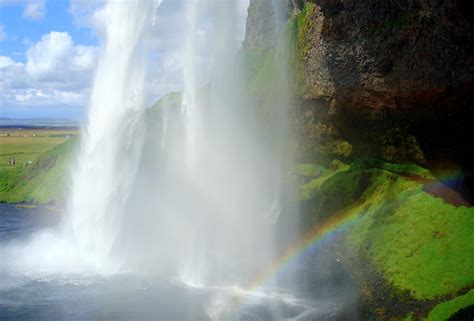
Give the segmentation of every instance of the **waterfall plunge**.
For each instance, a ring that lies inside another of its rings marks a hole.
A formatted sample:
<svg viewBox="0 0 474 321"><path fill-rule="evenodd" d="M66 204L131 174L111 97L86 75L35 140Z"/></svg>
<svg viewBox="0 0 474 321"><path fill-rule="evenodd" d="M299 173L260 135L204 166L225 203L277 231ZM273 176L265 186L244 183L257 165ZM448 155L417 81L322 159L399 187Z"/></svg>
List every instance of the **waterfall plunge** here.
<svg viewBox="0 0 474 321"><path fill-rule="evenodd" d="M11 257L21 256L22 260L15 260L14 270L45 274L85 274L127 272L177 279L192 284L242 285L273 259L274 254L276 223L282 209L280 203L283 148L287 135L283 111L286 100L279 98L278 112L268 118L266 132L262 134L262 123L257 119L259 105L248 96L243 81L243 67L237 55L241 40L237 36L239 3L232 1L184 1L187 22L183 32L184 90L177 100L152 111L144 109L146 46L153 19L152 14L159 2L143 1L111 1L96 16L104 23L102 52L92 92L88 126L84 130L78 163L73 175L73 186L67 216L61 233L43 233L22 249L13 249ZM204 49L212 57L213 63L210 83L202 82L197 59ZM197 31L204 21L213 23L209 32L212 40L205 47Z"/></svg>
<svg viewBox="0 0 474 321"><path fill-rule="evenodd" d="M70 207L70 228L77 246L85 253L92 256L99 269L110 259L115 242L120 230L126 204L139 164L144 135L143 119L146 52L145 43L152 19L151 15L160 2L144 1L129 1L121 2L109 0L101 11L95 14L103 23L103 47L92 91L88 125L83 134L83 142L76 171L73 177L73 186Z"/></svg>
<svg viewBox="0 0 474 321"><path fill-rule="evenodd" d="M148 1L116 8L110 3L103 12L112 16L106 20L107 40L93 91L90 117L78 168L75 174L71 205L71 229L81 251L99 268L125 270L170 277L192 284L239 284L250 278L273 257L275 223L280 212L282 149L266 146L257 117L257 105L248 98L244 89L241 62L236 58L241 39L236 38L238 25L238 3L233 1L218 2L193 0L184 2L185 23L182 52L184 88L179 105L164 106L156 112L160 120L155 124L143 116L144 42L147 30L146 24L153 9ZM203 82L198 59L200 49L209 52L213 61L210 85ZM273 141L285 142L286 131L279 111L277 120L271 122ZM205 47L198 31L209 18L212 23L210 30L212 41ZM119 38L117 42L109 40L111 33Z"/></svg>

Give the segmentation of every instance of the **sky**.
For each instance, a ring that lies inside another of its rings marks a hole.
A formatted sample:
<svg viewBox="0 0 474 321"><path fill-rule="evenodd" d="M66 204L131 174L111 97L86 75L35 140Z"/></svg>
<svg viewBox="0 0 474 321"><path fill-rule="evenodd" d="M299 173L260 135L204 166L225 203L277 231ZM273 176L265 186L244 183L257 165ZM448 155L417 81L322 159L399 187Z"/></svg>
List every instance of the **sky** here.
<svg viewBox="0 0 474 321"><path fill-rule="evenodd" d="M98 31L100 22L96 21L95 13L103 4L103 0L0 0L0 117L17 118L47 117L85 119L94 74L101 48L101 38ZM147 73L147 103L151 104L170 91L182 90L183 84L183 51L186 26L185 12L186 0L163 0L156 12L155 26L151 26L151 35L148 42L149 58ZM196 56L197 68L201 81L205 83L212 71L212 57L210 53L212 46L213 22L212 16L213 8L233 3L239 25L235 41L239 42L243 41L246 15L249 0L197 0L201 6L197 25L193 35L197 44Z"/></svg>

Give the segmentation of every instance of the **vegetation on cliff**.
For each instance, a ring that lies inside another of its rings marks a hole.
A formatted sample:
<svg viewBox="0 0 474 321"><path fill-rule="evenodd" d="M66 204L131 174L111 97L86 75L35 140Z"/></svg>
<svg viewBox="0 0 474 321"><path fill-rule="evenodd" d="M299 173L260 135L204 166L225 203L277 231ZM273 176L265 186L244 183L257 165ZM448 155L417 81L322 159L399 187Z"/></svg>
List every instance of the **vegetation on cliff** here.
<svg viewBox="0 0 474 321"><path fill-rule="evenodd" d="M473 80L452 58L463 54L469 65L472 60L465 40L460 48L454 48L452 39L446 36L447 30L466 30L466 39L473 35L457 4L442 4L451 8L452 16L444 17L440 8L427 4L398 5L394 2L381 7L368 2L314 1L291 1L287 25L291 68L295 82L291 94L290 118L295 157L301 163L290 171L289 179L299 192L302 225L309 228L332 216L351 217L354 222L345 229L339 253L358 279L368 307L368 318L402 320L445 320L461 309L474 304L471 294L466 294L474 285L474 260L469 253L473 253L474 208L464 193L456 188L469 181L467 165L472 153L461 153L466 147L466 137L470 137L470 126L463 125L463 136L456 129L468 118L471 98L457 104L465 83ZM252 92L267 105L272 105L269 93L275 68L271 1L253 0L250 7L246 38L242 55L247 58L249 83ZM460 171L449 183L434 169L454 167ZM436 22L447 27L416 38L425 25ZM421 57L426 58L417 69L406 70L407 58L415 61ZM415 53L426 51L426 45L432 49L429 58ZM452 110L447 117L442 117L439 110ZM437 90L456 83L449 91ZM414 59L395 55L401 51ZM420 76L420 67L427 71ZM423 42L410 45L416 39ZM457 70L448 75L447 69Z"/></svg>
<svg viewBox="0 0 474 321"><path fill-rule="evenodd" d="M351 266L359 281L371 311L378 318L402 318L411 312L414 319L427 317L430 310L440 303L451 300L451 304L440 305L429 316L428 320L442 320L433 316L448 311L453 313L466 306L474 304L473 297L463 295L474 283L474 276L469 271L474 271L474 258L468 253L474 253L474 237L471 232L474 228L474 207L458 206L425 191L425 187L436 182L427 170L413 164L396 164L373 159L361 159L349 165L324 167L316 164L306 164L297 166L294 172L298 174L300 195L303 205L302 220L310 227L333 215L350 218L352 223L343 227L344 236L339 246L345 247L341 259ZM376 282L379 275L381 281Z"/></svg>
<svg viewBox="0 0 474 321"><path fill-rule="evenodd" d="M472 121L468 116L472 94L461 95L472 80L455 60L471 62L464 47L455 52L452 42L445 34L457 29L454 19L459 19L458 30L466 30L467 23L455 5L452 16L444 17L428 3L418 8L388 4L379 12L370 2L342 5L340 1L296 1L286 26L289 54L289 64L294 72L288 78L296 80L290 88L291 104L288 116L291 128L290 149L297 151L294 156L300 164L289 170L288 181L296 186L302 224L309 229L334 215L351 219L351 224L344 227L335 251L342 261L350 267L358 281L367 306L367 316L382 320L446 320L474 304L474 207L453 185L449 185L433 168L444 165L436 155L460 167L457 180L464 180L472 153L470 145L472 126L462 126ZM238 57L244 65L244 75L248 92L255 102L264 127L268 125L274 103L278 63L270 0L251 0L246 39ZM75 141L71 140L44 153L28 168L17 168L0 175L0 202L45 202L61 199ZM163 108L180 104L181 94L172 93L146 112L151 121L159 122ZM419 70L408 63L408 57L413 57L414 64L422 58L423 77L417 78ZM428 34L424 28L441 21L446 30L436 27ZM425 58L426 45L432 48L434 53ZM451 5L446 2L442 7L449 9ZM466 31L466 40L473 33ZM454 57L444 57L451 52Z"/></svg>

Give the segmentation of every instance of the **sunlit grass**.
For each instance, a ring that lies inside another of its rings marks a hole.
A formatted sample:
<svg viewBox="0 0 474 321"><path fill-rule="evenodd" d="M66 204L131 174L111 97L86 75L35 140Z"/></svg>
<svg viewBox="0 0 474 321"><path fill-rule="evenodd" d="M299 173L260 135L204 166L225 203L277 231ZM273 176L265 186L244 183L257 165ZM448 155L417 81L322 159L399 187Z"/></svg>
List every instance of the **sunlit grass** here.
<svg viewBox="0 0 474 321"><path fill-rule="evenodd" d="M9 131L3 130L0 142L2 164L0 168L0 201L12 203L44 203L52 201L60 201L65 193L65 183L68 179L69 167L72 161L73 149L75 145L77 131L67 130L33 130ZM9 158L15 158L16 162L14 166L8 163Z"/></svg>
<svg viewBox="0 0 474 321"><path fill-rule="evenodd" d="M17 166L21 166L26 164L30 161L34 161L40 154L67 140L77 134L77 130L66 130L60 129L56 130L52 129L0 129L0 171L7 168L10 168L8 162L10 158L15 158Z"/></svg>

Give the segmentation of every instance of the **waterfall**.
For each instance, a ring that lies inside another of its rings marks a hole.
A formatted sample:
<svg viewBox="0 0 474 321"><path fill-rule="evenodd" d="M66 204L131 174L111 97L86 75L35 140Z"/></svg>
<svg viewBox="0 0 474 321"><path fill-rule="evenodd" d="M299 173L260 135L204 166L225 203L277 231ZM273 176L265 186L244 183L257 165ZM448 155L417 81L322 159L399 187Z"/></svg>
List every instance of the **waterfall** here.
<svg viewBox="0 0 474 321"><path fill-rule="evenodd" d="M94 15L101 24L102 50L91 95L88 123L82 133L82 145L74 171L68 211L61 235L49 235L35 239L25 251L39 253L34 259L19 262L17 266L44 266L45 273L102 273L127 272L176 279L192 285L242 285L274 259L279 217L283 209L281 199L284 149L288 133L285 120L288 99L283 72L278 72L275 81L278 85L275 106L263 127L258 103L249 95L245 85L242 59L238 56L243 34L238 32L243 6L235 1L183 1L180 8L186 20L182 32L183 91L170 96L152 110L145 108L145 79L147 63L151 33L160 23L152 14L161 1L110 1ZM201 65L204 54L211 63L210 71Z"/></svg>
<svg viewBox="0 0 474 321"><path fill-rule="evenodd" d="M102 36L103 46L92 90L87 128L83 132L82 147L79 157L77 168L73 176L72 194L69 208L70 218L69 227L80 250L87 254L100 269L111 257L117 236L120 230L126 204L139 164L145 131L143 122L145 70L147 51L145 40L151 25L152 14L159 3L150 1L120 1L108 0L103 9L95 14L103 23Z"/></svg>

